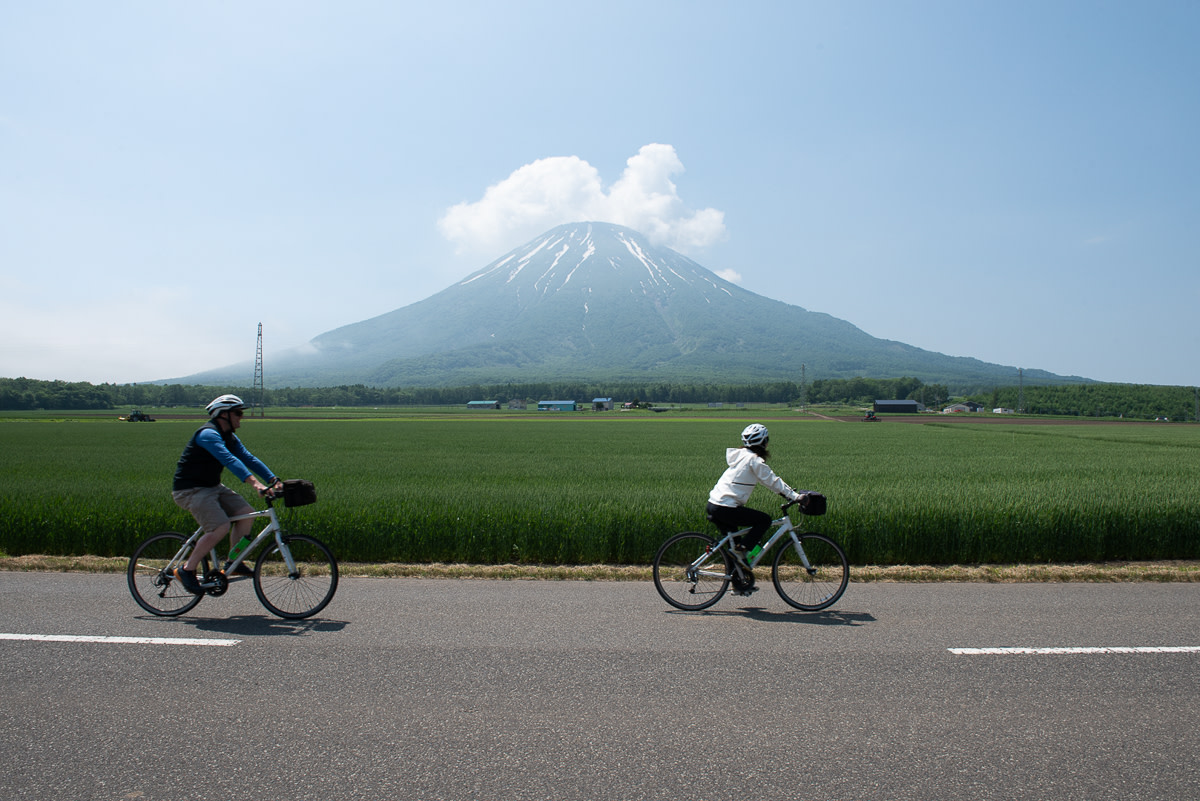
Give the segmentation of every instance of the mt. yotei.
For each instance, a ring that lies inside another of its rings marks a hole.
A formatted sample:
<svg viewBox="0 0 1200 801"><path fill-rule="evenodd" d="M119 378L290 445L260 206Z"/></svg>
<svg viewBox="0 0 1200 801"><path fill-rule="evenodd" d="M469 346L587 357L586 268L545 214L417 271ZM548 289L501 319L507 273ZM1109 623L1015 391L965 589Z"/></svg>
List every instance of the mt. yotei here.
<svg viewBox="0 0 1200 801"><path fill-rule="evenodd" d="M558 226L426 300L317 336L307 348L276 359L265 372L268 386L307 386L358 383L382 386L445 386L557 380L740 383L798 379L802 363L810 377L913 377L958 387L1012 383L1017 369L960 357L952 357L873 337L848 322L760 296L727 281L673 250L652 246L644 236L628 228L607 223L585 222ZM240 366L192 376L187 382L246 382ZM1070 380L1044 372L1025 370L1026 380Z"/></svg>

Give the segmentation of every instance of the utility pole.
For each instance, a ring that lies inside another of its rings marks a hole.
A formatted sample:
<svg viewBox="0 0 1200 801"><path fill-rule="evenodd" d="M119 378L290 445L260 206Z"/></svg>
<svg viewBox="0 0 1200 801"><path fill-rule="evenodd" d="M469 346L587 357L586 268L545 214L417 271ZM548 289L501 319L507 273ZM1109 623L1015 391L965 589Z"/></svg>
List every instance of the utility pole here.
<svg viewBox="0 0 1200 801"><path fill-rule="evenodd" d="M1017 409L1018 413L1024 413L1023 388L1023 368L1019 368L1019 386L1018 407Z"/></svg>
<svg viewBox="0 0 1200 801"><path fill-rule="evenodd" d="M805 372L806 368L805 364L801 364L801 371L800 394L800 405L801 409L805 409L807 407L806 386L806 374Z"/></svg>
<svg viewBox="0 0 1200 801"><path fill-rule="evenodd" d="M258 327L256 357L253 389L255 394L259 417L265 417L263 375L262 350L262 325L260 321Z"/></svg>

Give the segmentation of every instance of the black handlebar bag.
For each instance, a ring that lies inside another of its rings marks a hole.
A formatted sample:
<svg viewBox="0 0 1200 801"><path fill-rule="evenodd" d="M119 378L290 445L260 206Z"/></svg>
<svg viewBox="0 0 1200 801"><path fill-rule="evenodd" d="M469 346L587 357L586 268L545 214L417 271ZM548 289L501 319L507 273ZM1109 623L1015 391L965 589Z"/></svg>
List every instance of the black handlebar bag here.
<svg viewBox="0 0 1200 801"><path fill-rule="evenodd" d="M285 506L292 507L308 505L316 502L317 498L314 484L310 481L299 479L283 480L283 498Z"/></svg>
<svg viewBox="0 0 1200 801"><path fill-rule="evenodd" d="M823 494L811 492L803 495L798 505L805 516L817 516L825 514L827 503L826 498Z"/></svg>

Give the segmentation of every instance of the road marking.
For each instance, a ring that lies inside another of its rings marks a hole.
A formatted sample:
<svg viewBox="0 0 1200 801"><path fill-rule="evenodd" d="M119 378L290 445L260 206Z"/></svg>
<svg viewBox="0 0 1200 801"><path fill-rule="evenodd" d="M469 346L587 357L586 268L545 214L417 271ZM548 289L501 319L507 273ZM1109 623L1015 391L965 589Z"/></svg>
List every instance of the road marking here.
<svg viewBox="0 0 1200 801"><path fill-rule="evenodd" d="M1002 647L980 648L948 648L950 652L956 655L1059 655L1082 654L1152 654L1175 653L1200 653L1200 646L1158 646L1136 647L1106 646L1102 647Z"/></svg>
<svg viewBox="0 0 1200 801"><path fill-rule="evenodd" d="M217 646L233 646L241 641L234 639L139 637L85 635L49 635L0 633L0 640L40 641L45 642L72 642L126 644Z"/></svg>

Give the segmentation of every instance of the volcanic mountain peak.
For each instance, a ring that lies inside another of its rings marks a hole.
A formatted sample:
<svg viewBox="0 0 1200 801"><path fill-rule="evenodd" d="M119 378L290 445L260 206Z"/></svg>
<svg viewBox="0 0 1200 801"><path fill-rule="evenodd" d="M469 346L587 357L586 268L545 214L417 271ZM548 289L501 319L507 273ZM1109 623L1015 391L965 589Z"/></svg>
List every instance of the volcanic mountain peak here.
<svg viewBox="0 0 1200 801"><path fill-rule="evenodd" d="M269 376L272 386L362 384L381 386L442 386L557 381L746 383L795 380L803 363L809 376L837 378L911 376L956 387L982 387L1011 381L1017 369L926 351L896 342L876 339L846 321L760 296L733 284L670 248L653 246L646 237L626 227L597 221L558 226L423 301L319 335L305 348L278 359ZM228 380L234 367L189 378L192 382ZM1066 381L1047 372L1026 370L1025 380Z"/></svg>
<svg viewBox="0 0 1200 801"><path fill-rule="evenodd" d="M611 290L626 292L639 288L646 294L660 294L685 287L731 294L730 285L693 261L669 249L652 247L644 237L631 229L608 223L589 222L562 225L518 248L457 284L461 288L481 281L494 288L501 285L513 287L525 301L554 294L563 290L584 290L592 292Z"/></svg>

